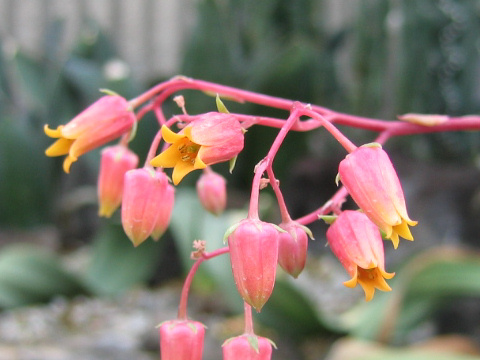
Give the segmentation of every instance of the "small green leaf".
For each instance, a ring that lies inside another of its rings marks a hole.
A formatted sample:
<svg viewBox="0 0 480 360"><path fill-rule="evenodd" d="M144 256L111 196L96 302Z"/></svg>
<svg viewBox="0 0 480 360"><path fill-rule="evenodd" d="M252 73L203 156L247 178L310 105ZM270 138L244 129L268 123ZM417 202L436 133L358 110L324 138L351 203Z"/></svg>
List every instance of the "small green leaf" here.
<svg viewBox="0 0 480 360"><path fill-rule="evenodd" d="M220 98L219 94L217 94L216 97L216 105L219 112L222 113L228 114L229 112L228 110Z"/></svg>
<svg viewBox="0 0 480 360"><path fill-rule="evenodd" d="M229 171L231 175L235 167L236 161L238 156L236 156L231 159L230 158L229 165Z"/></svg>
<svg viewBox="0 0 480 360"><path fill-rule="evenodd" d="M250 346L254 349L257 354L259 353L259 348L258 337L255 335L247 335L247 340Z"/></svg>

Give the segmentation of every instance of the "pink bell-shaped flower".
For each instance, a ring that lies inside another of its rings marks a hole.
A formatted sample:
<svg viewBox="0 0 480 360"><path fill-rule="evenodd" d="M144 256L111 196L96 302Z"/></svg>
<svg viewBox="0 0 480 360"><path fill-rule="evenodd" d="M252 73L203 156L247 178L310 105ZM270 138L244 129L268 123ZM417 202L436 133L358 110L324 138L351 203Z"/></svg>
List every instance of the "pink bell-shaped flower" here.
<svg viewBox="0 0 480 360"><path fill-rule="evenodd" d="M386 273L385 268L384 252L383 241L380 232L376 225L372 223L363 212L347 210L342 212L328 229L326 234L329 246L344 267L352 278L348 281L344 282L345 286L353 288L359 283L365 292L366 300L370 301L373 297L376 288L382 291L391 291L390 287L385 280L393 277L395 273Z"/></svg>
<svg viewBox="0 0 480 360"><path fill-rule="evenodd" d="M244 300L259 312L269 298L274 288L278 256L279 233L276 227L269 223L263 222L257 219L245 219L234 226L234 230L228 235L228 241L232 270L237 289Z"/></svg>
<svg viewBox="0 0 480 360"><path fill-rule="evenodd" d="M204 325L199 322L188 320L173 320L162 323L159 328L160 340L161 360L201 360L203 352L205 328Z"/></svg>
<svg viewBox="0 0 480 360"><path fill-rule="evenodd" d="M386 152L378 145L373 144L369 146L363 146L356 149L340 162L339 169L339 178L357 204L374 223L386 234L386 238L391 239L395 248L398 248L399 236L409 240L414 240L409 228L418 223L410 219L407 213L405 200L402 188L396 172Z"/></svg>
<svg viewBox="0 0 480 360"><path fill-rule="evenodd" d="M121 204L123 194L124 176L126 172L137 167L139 159L137 155L125 146L121 145L107 147L102 150L99 174L97 188L99 204L99 216L110 217Z"/></svg>
<svg viewBox="0 0 480 360"><path fill-rule="evenodd" d="M171 146L151 160L151 165L157 167L170 168L174 168L172 176L173 183L176 185L190 172L197 169L203 169L210 165L221 162L227 161L236 157L243 148L244 144L244 133L240 123L235 115L215 112L211 112L200 115L178 133L175 133L165 126L161 128L162 137L166 142L171 144Z"/></svg>
<svg viewBox="0 0 480 360"><path fill-rule="evenodd" d="M251 334L243 334L243 335L229 339L222 345L223 360L270 360L272 355L272 344L269 339Z"/></svg>
<svg viewBox="0 0 480 360"><path fill-rule="evenodd" d="M214 215L220 215L225 209L227 200L226 181L224 177L207 167L198 180L196 186L197 194L203 207Z"/></svg>
<svg viewBox="0 0 480 360"><path fill-rule="evenodd" d="M54 130L45 125L44 130L47 136L58 139L45 151L46 155L51 157L58 156L67 155L63 164L64 171L68 174L71 164L77 160L79 156L111 141L130 131L136 120L135 114L130 108L128 101L122 97L117 95L108 95L102 97L86 109L65 125L60 125Z"/></svg>
<svg viewBox="0 0 480 360"><path fill-rule="evenodd" d="M161 203L158 209L158 216L153 230L150 236L157 242L165 232L169 225L171 217L173 210L175 198L175 188L168 182L165 188L161 199ZM162 173L165 177L167 176Z"/></svg>
<svg viewBox="0 0 480 360"><path fill-rule="evenodd" d="M278 263L285 271L295 278L302 272L306 264L308 244L308 236L313 237L309 229L297 223L290 221L290 222L279 224L279 227L286 231L279 234L279 250Z"/></svg>
<svg viewBox="0 0 480 360"><path fill-rule="evenodd" d="M157 222L159 211L162 205L162 199L168 184L168 177L162 172L148 168L129 170L125 175L124 186L124 192L122 202L122 224L125 232L135 246L139 245L149 237L154 229Z"/></svg>

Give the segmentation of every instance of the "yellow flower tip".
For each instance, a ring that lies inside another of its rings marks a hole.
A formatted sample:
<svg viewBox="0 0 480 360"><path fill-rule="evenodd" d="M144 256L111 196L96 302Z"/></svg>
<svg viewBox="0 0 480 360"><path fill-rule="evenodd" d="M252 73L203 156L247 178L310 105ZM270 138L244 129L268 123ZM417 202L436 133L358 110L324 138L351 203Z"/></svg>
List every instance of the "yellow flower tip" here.
<svg viewBox="0 0 480 360"><path fill-rule="evenodd" d="M70 139L62 138L60 138L54 142L51 146L47 148L45 152L46 156L53 157L65 155L69 153L71 145L73 144L74 140Z"/></svg>
<svg viewBox="0 0 480 360"><path fill-rule="evenodd" d="M115 211L117 207L116 206L112 206L112 204L106 203L102 203L104 204L100 204L98 215L100 217L110 218L113 214Z"/></svg>
<svg viewBox="0 0 480 360"><path fill-rule="evenodd" d="M48 124L45 124L44 127L44 131L46 135L52 138L61 138L62 136L62 130L64 126L62 125L58 126L57 129L54 130L49 128Z"/></svg>
<svg viewBox="0 0 480 360"><path fill-rule="evenodd" d="M356 282L360 284L363 289L365 293L365 297L367 302L373 299L374 294L376 289L383 291L392 291L391 287L387 283L385 279L391 279L396 273L388 273L381 269L377 267L369 269L357 268Z"/></svg>
<svg viewBox="0 0 480 360"><path fill-rule="evenodd" d="M70 172L70 168L73 162L77 161L77 158L70 155L68 155L65 159L63 163L63 168L64 172L68 174Z"/></svg>
<svg viewBox="0 0 480 360"><path fill-rule="evenodd" d="M183 139L183 138L188 137L184 134L178 134L174 132L168 127L164 125L162 125L161 130L162 137L165 141L166 142L172 144Z"/></svg>
<svg viewBox="0 0 480 360"><path fill-rule="evenodd" d="M397 249L399 244L399 238L397 233L396 232L392 232L391 236L388 238L392 241L394 249Z"/></svg>

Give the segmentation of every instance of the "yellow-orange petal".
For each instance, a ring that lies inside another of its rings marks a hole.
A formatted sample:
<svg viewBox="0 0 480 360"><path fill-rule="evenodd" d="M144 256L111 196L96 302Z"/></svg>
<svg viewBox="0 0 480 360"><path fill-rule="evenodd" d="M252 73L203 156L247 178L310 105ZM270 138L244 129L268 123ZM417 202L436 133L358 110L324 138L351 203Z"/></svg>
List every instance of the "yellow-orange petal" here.
<svg viewBox="0 0 480 360"><path fill-rule="evenodd" d="M403 238L407 240L413 241L413 237L411 233L408 225L406 221L403 220L401 224L393 226L393 231Z"/></svg>
<svg viewBox="0 0 480 360"><path fill-rule="evenodd" d="M76 161L77 161L77 158L73 156L69 155L65 158L65 159L63 163L63 168L64 172L68 174L70 170L71 164Z"/></svg>
<svg viewBox="0 0 480 360"><path fill-rule="evenodd" d="M61 138L62 136L62 130L64 126L62 125L58 126L56 130L48 128L48 124L45 124L44 127L44 131L46 135L52 138Z"/></svg>
<svg viewBox="0 0 480 360"><path fill-rule="evenodd" d="M161 127L161 131L162 137L167 143L171 143L172 144L186 137L186 135L182 134L178 134L174 132L168 127L164 125Z"/></svg>
<svg viewBox="0 0 480 360"><path fill-rule="evenodd" d="M155 167L171 168L175 166L179 162L181 161L181 155L175 143L168 148L164 151L155 157L150 161L150 164Z"/></svg>
<svg viewBox="0 0 480 360"><path fill-rule="evenodd" d="M396 232L392 232L390 236L391 237L386 237L386 238L391 240L393 244L395 250L396 249L398 248L399 241L399 237L397 233Z"/></svg>
<svg viewBox="0 0 480 360"><path fill-rule="evenodd" d="M182 161L180 160L175 166L172 175L173 184L178 185L181 181L186 175L194 170L195 170L194 166L195 165L188 161Z"/></svg>
<svg viewBox="0 0 480 360"><path fill-rule="evenodd" d="M45 154L50 157L52 157L64 155L68 154L71 146L75 140L62 138L60 138L54 142L51 146L46 149Z"/></svg>

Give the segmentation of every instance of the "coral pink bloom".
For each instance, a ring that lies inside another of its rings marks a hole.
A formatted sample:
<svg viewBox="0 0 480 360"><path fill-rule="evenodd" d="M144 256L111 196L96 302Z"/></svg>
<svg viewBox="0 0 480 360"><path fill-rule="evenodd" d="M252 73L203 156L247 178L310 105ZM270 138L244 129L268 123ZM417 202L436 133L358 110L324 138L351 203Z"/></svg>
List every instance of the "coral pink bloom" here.
<svg viewBox="0 0 480 360"><path fill-rule="evenodd" d="M132 127L135 121L135 114L130 110L127 100L122 97L115 95L109 95L102 97L78 115L67 124L58 126L54 131L45 125L44 130L47 136L58 139L45 151L46 155L51 157L58 156L67 155L63 164L64 171L68 174L71 164L77 160L79 156L116 138L129 131Z"/></svg>
<svg viewBox="0 0 480 360"><path fill-rule="evenodd" d="M292 221L291 222L280 224L280 228L286 231L279 234L279 250L278 263L285 271L295 278L303 271L307 259L308 235L312 237L311 233L308 229L301 225Z"/></svg>
<svg viewBox="0 0 480 360"><path fill-rule="evenodd" d="M370 301L373 297L375 290L390 291L391 289L385 280L393 278L394 274L385 272L383 241L379 229L368 218L364 213L356 211L347 210L342 212L329 228L326 234L328 242L333 252L340 261L352 278L344 283L345 286L353 288L359 283L365 292L366 300Z"/></svg>
<svg viewBox="0 0 480 360"><path fill-rule="evenodd" d="M379 146L363 146L358 148L341 161L339 167L339 176L342 182L356 203L375 224L386 234L386 238L390 238L397 249L400 236L408 240L414 240L409 227L418 223L410 219L407 213L404 195L401 185L395 170L386 152Z"/></svg>
<svg viewBox="0 0 480 360"><path fill-rule="evenodd" d="M99 203L99 216L110 217L119 206L121 202L123 194L124 175L129 170L136 168L139 160L137 155L126 147L122 145L116 145L104 149L101 154L100 168L97 187Z"/></svg>
<svg viewBox="0 0 480 360"><path fill-rule="evenodd" d="M167 183L162 196L161 200L161 204L158 209L158 216L153 230L150 236L157 242L165 232L169 225L171 217L173 211L175 196L175 188L171 184ZM167 176L162 173L165 177Z"/></svg>
<svg viewBox="0 0 480 360"><path fill-rule="evenodd" d="M220 215L225 209L227 200L226 181L224 177L207 167L205 172L199 178L196 185L197 194L203 207L214 215Z"/></svg>
<svg viewBox="0 0 480 360"><path fill-rule="evenodd" d="M259 312L270 296L274 288L278 256L278 251L279 233L274 225L254 219L245 219L240 222L229 236L228 241L232 270L237 289L244 300Z"/></svg>
<svg viewBox="0 0 480 360"><path fill-rule="evenodd" d="M221 162L227 161L237 156L244 146L244 139L243 130L238 120L234 115L222 113L211 112L201 115L188 125L178 134L171 131L168 127L162 126L161 131L163 139L168 143L172 144L169 148L151 160L151 165L158 167L170 168L174 168L172 178L175 186L181 181L185 175L196 169L203 169L210 165Z"/></svg>
<svg viewBox="0 0 480 360"><path fill-rule="evenodd" d="M204 325L199 322L187 320L172 320L161 324L159 328L160 340L161 360L201 360L203 352L205 330Z"/></svg>
<svg viewBox="0 0 480 360"><path fill-rule="evenodd" d="M124 192L122 202L122 224L125 232L134 245L137 246L147 239L152 233L157 222L159 211L162 205L162 201L168 182L166 175L162 172L146 168L129 170L125 175L124 186Z"/></svg>
<svg viewBox="0 0 480 360"><path fill-rule="evenodd" d="M229 339L222 345L223 360L270 360L272 355L272 344L269 339L251 334L245 334L240 336Z"/></svg>

